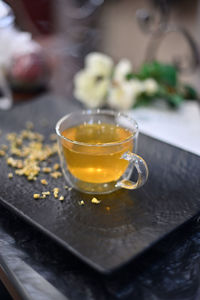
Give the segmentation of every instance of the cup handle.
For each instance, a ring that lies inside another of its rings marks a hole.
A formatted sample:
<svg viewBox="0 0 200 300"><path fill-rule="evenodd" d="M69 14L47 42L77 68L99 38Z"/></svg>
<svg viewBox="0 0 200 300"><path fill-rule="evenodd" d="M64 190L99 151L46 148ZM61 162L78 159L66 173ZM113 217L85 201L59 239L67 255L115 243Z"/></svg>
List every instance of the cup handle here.
<svg viewBox="0 0 200 300"><path fill-rule="evenodd" d="M137 182L133 182L133 181L127 179L123 179L123 180L117 182L115 186L131 190L136 189L144 185L148 178L148 168L146 163L143 158L139 156L134 153L130 152L125 152L121 157L120 159L123 159L128 161L133 164L136 168L138 173L138 177Z"/></svg>

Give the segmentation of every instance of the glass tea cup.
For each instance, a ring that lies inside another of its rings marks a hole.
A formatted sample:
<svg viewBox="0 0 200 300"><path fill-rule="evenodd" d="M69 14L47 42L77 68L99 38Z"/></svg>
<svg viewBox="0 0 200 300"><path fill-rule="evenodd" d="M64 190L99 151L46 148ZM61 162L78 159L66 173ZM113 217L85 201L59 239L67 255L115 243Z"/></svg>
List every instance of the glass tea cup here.
<svg viewBox="0 0 200 300"><path fill-rule="evenodd" d="M138 125L133 119L124 113L107 110L98 110L89 110L76 112L66 115L57 122L56 127L56 131L58 139L59 153L63 173L68 183L76 189L85 193L98 194L103 194L112 192L120 188L131 189L136 189L142 186L147 181L148 175L148 168L145 160L136 154L138 135ZM135 166L138 174L138 178L136 182L129 180Z"/></svg>

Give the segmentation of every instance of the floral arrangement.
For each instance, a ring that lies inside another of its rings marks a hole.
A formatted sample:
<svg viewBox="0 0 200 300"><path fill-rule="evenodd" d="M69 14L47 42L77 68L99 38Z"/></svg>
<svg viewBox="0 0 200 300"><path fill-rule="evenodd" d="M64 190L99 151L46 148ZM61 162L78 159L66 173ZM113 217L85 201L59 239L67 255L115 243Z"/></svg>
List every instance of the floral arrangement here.
<svg viewBox="0 0 200 300"><path fill-rule="evenodd" d="M126 59L121 59L115 66L111 57L101 53L94 52L87 55L85 59L85 67L74 76L74 97L90 108L95 108L104 106L108 106L115 109L124 110L143 105L148 105L156 99L165 99L171 107L177 107L185 99L197 99L197 93L191 86L183 84L178 81L178 72L174 66L155 61L143 64L138 72L134 72L131 62Z"/></svg>

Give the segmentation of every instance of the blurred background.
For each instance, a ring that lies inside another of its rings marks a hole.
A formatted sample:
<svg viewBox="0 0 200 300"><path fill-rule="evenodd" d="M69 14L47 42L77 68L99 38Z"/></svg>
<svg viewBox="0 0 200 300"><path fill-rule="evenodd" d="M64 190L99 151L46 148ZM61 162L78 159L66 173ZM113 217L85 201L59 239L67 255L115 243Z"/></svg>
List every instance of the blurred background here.
<svg viewBox="0 0 200 300"><path fill-rule="evenodd" d="M199 79L200 21L200 1L196 0L191 1L185 0L116 0L34 0L7 0L3 2L8 4L12 10L14 16L13 25L18 31L31 33L31 39L41 46L40 50L34 48L28 52L28 59L22 59L13 55L7 72L12 87L15 92L15 99L21 92L39 92L43 87L54 90L55 94L71 97L73 88L72 81L73 76L83 65L83 60L86 54L95 50L108 54L116 61L124 57L130 59L135 70L146 60L156 59L176 64L182 69L181 76L185 81L190 82L199 90ZM35 52L40 54L34 56Z"/></svg>

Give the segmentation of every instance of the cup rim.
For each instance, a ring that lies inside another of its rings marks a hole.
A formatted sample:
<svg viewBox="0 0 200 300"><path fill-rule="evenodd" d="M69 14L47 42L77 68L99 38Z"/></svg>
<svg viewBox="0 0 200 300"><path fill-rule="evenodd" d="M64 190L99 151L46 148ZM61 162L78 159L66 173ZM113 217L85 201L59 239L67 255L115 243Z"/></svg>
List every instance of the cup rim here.
<svg viewBox="0 0 200 300"><path fill-rule="evenodd" d="M87 110L81 110L72 112L64 116L56 123L56 127L55 128L57 136L67 141L76 145L91 147L103 147L120 145L125 143L131 140L135 137L137 137L139 129L138 126L137 122L131 117L127 114L123 112L118 112L113 110L99 109L91 109ZM116 116L122 116L126 117L129 121L133 122L134 124L135 129L131 136L124 140L119 142L115 142L100 144L90 144L82 142L74 141L76 140L71 140L62 135L60 131L60 126L62 122L73 115L77 115L76 114L88 115L97 114L104 114Z"/></svg>

